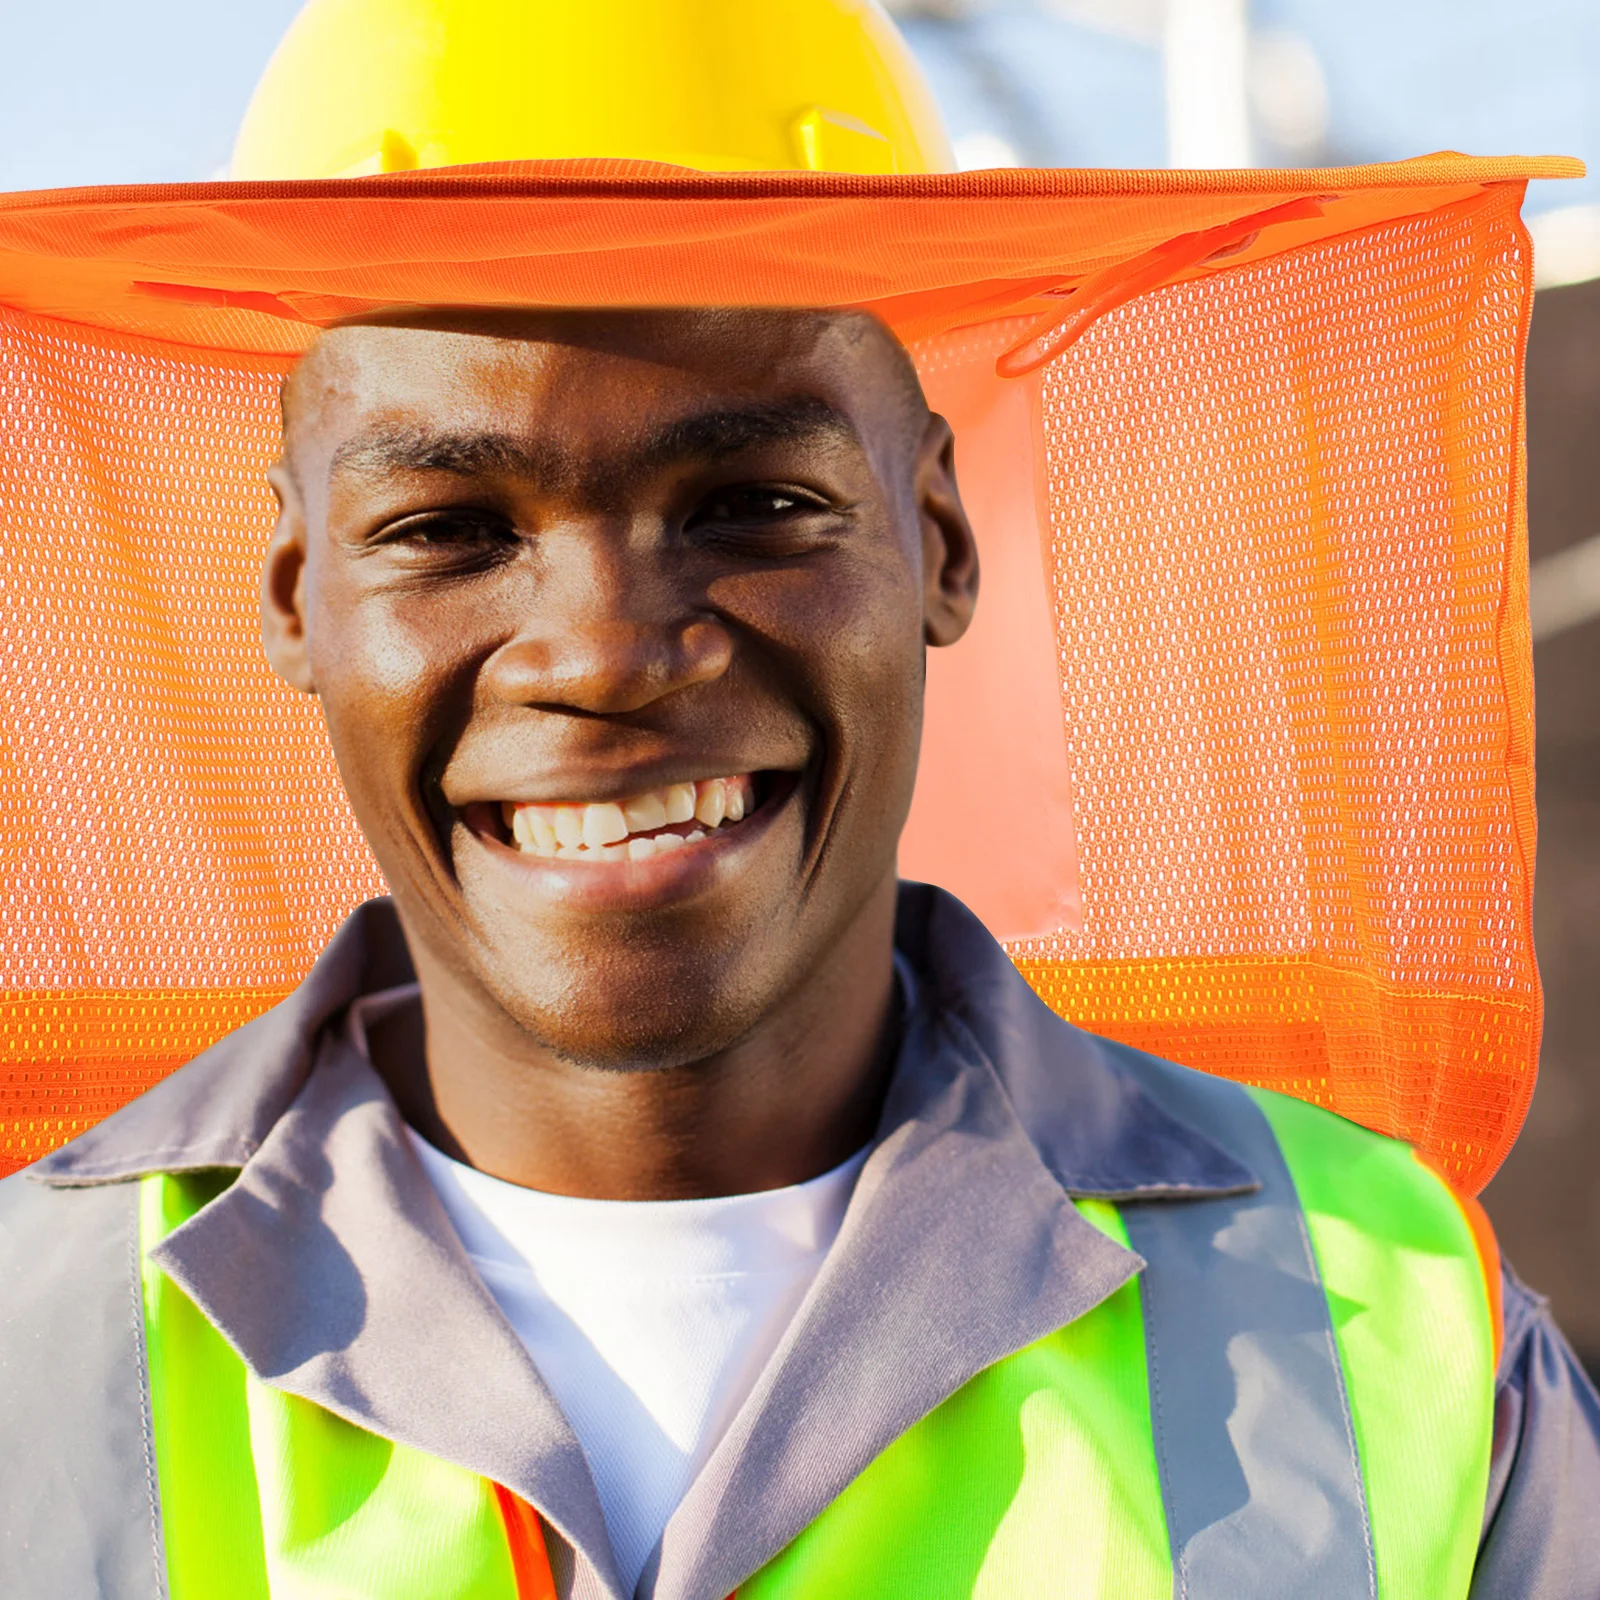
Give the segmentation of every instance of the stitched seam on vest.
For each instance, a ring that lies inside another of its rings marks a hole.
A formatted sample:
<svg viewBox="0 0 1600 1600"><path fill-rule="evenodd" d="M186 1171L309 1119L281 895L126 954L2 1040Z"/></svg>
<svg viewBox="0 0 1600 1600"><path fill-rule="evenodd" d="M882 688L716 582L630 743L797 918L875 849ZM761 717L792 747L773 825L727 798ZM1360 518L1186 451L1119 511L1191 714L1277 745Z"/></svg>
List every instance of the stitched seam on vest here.
<svg viewBox="0 0 1600 1600"><path fill-rule="evenodd" d="M1150 1412L1163 1498L1163 1510L1168 1523L1169 1545L1174 1544L1171 1523L1174 1495L1169 1455L1166 1445L1166 1428L1162 1408L1159 1352L1156 1341L1150 1338L1148 1331L1151 1325L1150 1304L1156 1292L1153 1273L1147 1270L1141 1276L1140 1286L1145 1325L1145 1350L1150 1399ZM1186 1600L1188 1593L1187 1563L1185 1554L1173 1547L1173 1571L1176 1600Z"/></svg>
<svg viewBox="0 0 1600 1600"><path fill-rule="evenodd" d="M1350 1402L1330 1310L1325 1339L1339 1397L1342 1423L1349 1448L1349 1459L1355 1469L1354 1475L1364 1543L1370 1600L1377 1600L1377 1584L1374 1546L1364 1477L1354 1433ZM1297 1229L1312 1276L1326 1302L1327 1292L1310 1238L1304 1207L1297 1204L1296 1213ZM1293 1186L1293 1171L1289 1168L1289 1180Z"/></svg>
<svg viewBox="0 0 1600 1600"><path fill-rule="evenodd" d="M137 1201L132 1208L130 1285L133 1317L134 1350L138 1379L147 1500L150 1516L151 1544L155 1593L159 1600L165 1600L169 1593L163 1556L161 1520L153 1448L153 1408L150 1388L144 1320L143 1267L141 1244L141 1206Z"/></svg>
<svg viewBox="0 0 1600 1600"><path fill-rule="evenodd" d="M1173 1569L1174 1600L1186 1600L1190 1592L1187 1546L1178 1544L1174 1519L1177 1507L1171 1455L1167 1445L1168 1431L1163 1411L1159 1341L1151 1334L1159 1321L1154 1304L1161 1290L1156 1273L1147 1266L1140 1278L1141 1306L1143 1316L1146 1363L1149 1386L1151 1422Z"/></svg>

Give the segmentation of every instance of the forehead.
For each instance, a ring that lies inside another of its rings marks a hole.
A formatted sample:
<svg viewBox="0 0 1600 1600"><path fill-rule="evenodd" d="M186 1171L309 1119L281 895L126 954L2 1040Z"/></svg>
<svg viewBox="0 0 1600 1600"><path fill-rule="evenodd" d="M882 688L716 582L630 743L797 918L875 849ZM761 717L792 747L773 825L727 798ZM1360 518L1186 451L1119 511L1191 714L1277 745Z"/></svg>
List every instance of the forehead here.
<svg viewBox="0 0 1600 1600"><path fill-rule="evenodd" d="M406 320L341 327L326 334L293 374L285 391L285 441L299 453L320 443L327 449L377 418L448 419L451 425L511 427L558 422L572 428L625 430L651 412L687 411L729 399L769 400L815 397L848 414L864 437L898 431L922 403L915 372L901 347L877 320L860 313L722 310L708 311L517 313L438 313Z"/></svg>

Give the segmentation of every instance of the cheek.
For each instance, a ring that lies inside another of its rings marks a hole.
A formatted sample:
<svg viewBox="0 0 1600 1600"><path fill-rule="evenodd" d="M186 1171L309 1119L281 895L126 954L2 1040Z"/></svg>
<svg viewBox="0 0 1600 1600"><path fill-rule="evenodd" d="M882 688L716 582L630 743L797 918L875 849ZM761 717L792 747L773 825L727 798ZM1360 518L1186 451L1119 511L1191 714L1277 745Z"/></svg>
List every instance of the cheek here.
<svg viewBox="0 0 1600 1600"><path fill-rule="evenodd" d="M459 625L437 616L437 606L387 593L361 593L351 585L328 584L323 603L312 615L309 641L313 673L338 765L364 826L376 825L377 814L407 809L417 773L463 719L470 696L470 660L459 653L463 638Z"/></svg>
<svg viewBox="0 0 1600 1600"><path fill-rule="evenodd" d="M784 690L823 734L829 767L853 789L877 790L886 800L909 785L919 736L923 678L922 597L916 575L900 551L886 540L867 554L835 552L825 559L777 571L744 575L717 586L712 597L718 609L760 640L760 647L785 676Z"/></svg>
<svg viewBox="0 0 1600 1600"><path fill-rule="evenodd" d="M319 683L330 680L336 684L338 697L368 703L375 712L382 705L403 705L424 692L442 669L437 657L438 632L407 616L404 609L370 600L343 614L323 644L313 643L313 663Z"/></svg>

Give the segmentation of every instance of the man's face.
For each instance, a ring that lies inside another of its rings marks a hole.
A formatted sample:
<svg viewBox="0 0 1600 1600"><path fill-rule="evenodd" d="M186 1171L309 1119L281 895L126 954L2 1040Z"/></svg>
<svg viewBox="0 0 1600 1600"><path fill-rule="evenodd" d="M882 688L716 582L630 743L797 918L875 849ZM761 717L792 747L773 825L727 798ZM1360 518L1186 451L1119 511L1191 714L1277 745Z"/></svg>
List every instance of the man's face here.
<svg viewBox="0 0 1600 1600"><path fill-rule="evenodd" d="M572 1060L616 1067L662 1066L702 1058L739 1040L892 889L896 842L910 802L920 728L924 643L953 641L969 618L977 569L952 478L948 431L922 407L897 346L868 318L790 313L590 314L347 328L328 336L293 381L287 464L275 477L284 506L263 586L268 652L288 680L319 694L344 782L425 969L445 973L465 1000Z"/></svg>

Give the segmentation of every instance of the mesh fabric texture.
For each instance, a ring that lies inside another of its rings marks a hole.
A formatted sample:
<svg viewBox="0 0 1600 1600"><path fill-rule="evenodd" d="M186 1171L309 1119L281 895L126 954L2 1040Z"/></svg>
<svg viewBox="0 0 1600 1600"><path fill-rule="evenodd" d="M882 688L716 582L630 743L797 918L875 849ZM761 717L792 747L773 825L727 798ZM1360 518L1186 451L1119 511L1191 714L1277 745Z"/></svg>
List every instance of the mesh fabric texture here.
<svg viewBox="0 0 1600 1600"><path fill-rule="evenodd" d="M1411 1138L1467 1189L1486 1182L1531 1093L1540 1017L1530 924L1534 839L1531 676L1522 513L1520 403L1526 249L1509 203L1408 220L1143 298L1099 324L1045 376L1044 392L1057 625L1084 905L1083 930L1013 948L1022 969L1053 1008L1083 1025L1193 1065L1329 1106L1370 1127Z"/></svg>
<svg viewBox="0 0 1600 1600"><path fill-rule="evenodd" d="M1532 1090L1540 1016L1529 916L1534 839L1520 383L1531 275L1517 181L1430 170L1425 188L1348 213L1344 227L1292 231L1111 310L1033 380L1031 435L985 473L1030 475L1039 490L1039 572L1054 611L1053 727L1066 753L1075 840L1059 856L1071 922L1008 947L1037 992L1071 1021L1199 1067L1291 1093L1418 1143L1463 1190L1484 1184L1514 1138ZM45 310L47 274L17 269L24 245L46 260L33 210L0 204L0 402L0 881L0 1164L17 1166L60 1144L289 991L347 910L384 887L346 805L315 705L273 679L260 651L256 582L272 509L262 474L277 452L277 383L313 331L237 297L204 302L196 263L161 337L133 325L167 305L117 285ZM1048 303L1019 253L1008 296L952 271L944 290L875 275L850 301L884 307L931 375L954 337L996 353ZM90 197L50 243L84 284L124 208ZM1160 197L1136 191L1137 207L1078 249L1081 271L1157 239ZM1216 195L1178 195L1209 226ZM595 227L635 239L637 216ZM1008 315L973 316L986 295Z"/></svg>

